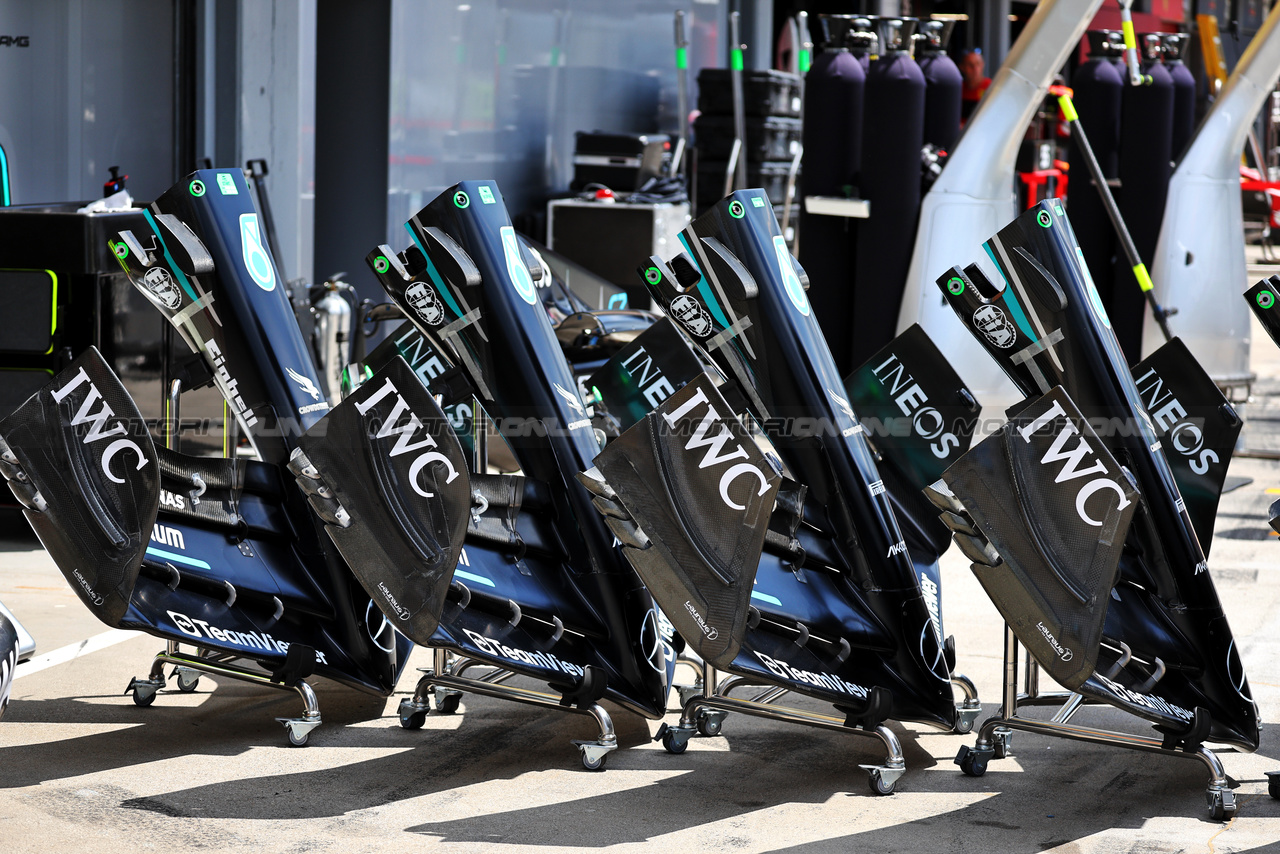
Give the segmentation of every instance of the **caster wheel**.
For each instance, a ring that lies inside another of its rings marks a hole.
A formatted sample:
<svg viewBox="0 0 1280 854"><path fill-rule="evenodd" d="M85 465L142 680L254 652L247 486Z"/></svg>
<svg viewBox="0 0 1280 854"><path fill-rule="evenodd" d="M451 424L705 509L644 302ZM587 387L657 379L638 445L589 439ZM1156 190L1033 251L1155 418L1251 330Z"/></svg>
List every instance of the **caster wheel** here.
<svg viewBox="0 0 1280 854"><path fill-rule="evenodd" d="M697 724L697 732L703 736L710 737L714 737L720 734L722 729L724 716L720 714L705 712L698 717Z"/></svg>
<svg viewBox="0 0 1280 854"><path fill-rule="evenodd" d="M972 777L981 777L986 773L989 756L964 746L960 751L955 760L965 775Z"/></svg>
<svg viewBox="0 0 1280 854"><path fill-rule="evenodd" d="M1234 818L1236 808L1234 791L1221 791L1210 796L1210 807L1208 811L1215 822L1227 822Z"/></svg>
<svg viewBox="0 0 1280 854"><path fill-rule="evenodd" d="M1280 799L1280 772L1266 772L1268 779L1268 793L1271 798L1276 799Z"/></svg>
<svg viewBox="0 0 1280 854"><path fill-rule="evenodd" d="M408 713L400 713L399 718L400 724L404 729L413 730L420 729L424 726L427 715L426 711L420 711Z"/></svg>
<svg viewBox="0 0 1280 854"><path fill-rule="evenodd" d="M891 782L885 780L879 769L869 771L868 781L870 790L874 795L881 796L888 796L894 793L896 785L896 781Z"/></svg>
<svg viewBox="0 0 1280 854"><path fill-rule="evenodd" d="M451 693L441 697L437 694L434 704L436 712L440 714L453 714L457 712L462 698L461 694L457 693ZM419 722L418 726L423 725Z"/></svg>
<svg viewBox="0 0 1280 854"><path fill-rule="evenodd" d="M993 746L994 751L993 758L1000 759L1007 758L1012 755L1012 730L998 730L994 733Z"/></svg>
<svg viewBox="0 0 1280 854"><path fill-rule="evenodd" d="M680 737L673 729L667 728L662 734L661 740L664 748L668 753L678 755L685 752L688 745L688 741L687 737Z"/></svg>
<svg viewBox="0 0 1280 854"><path fill-rule="evenodd" d="M958 714L956 722L953 728L954 733L962 735L968 734L972 732L974 725L974 718L964 714Z"/></svg>
<svg viewBox="0 0 1280 854"><path fill-rule="evenodd" d="M308 733L303 733L299 734L294 732L291 728L287 731L289 744L294 747L305 747L308 741Z"/></svg>
<svg viewBox="0 0 1280 854"><path fill-rule="evenodd" d="M584 751L581 755L581 763L584 769L590 771L598 771L603 769L604 767L607 754L601 755L593 758Z"/></svg>
<svg viewBox="0 0 1280 854"><path fill-rule="evenodd" d="M198 674L180 670L177 674L177 687L181 693L192 693L196 691L201 677Z"/></svg>
<svg viewBox="0 0 1280 854"><path fill-rule="evenodd" d="M155 691L147 692L141 692L134 690L132 697L135 705L142 707L148 707L154 702L156 695Z"/></svg>

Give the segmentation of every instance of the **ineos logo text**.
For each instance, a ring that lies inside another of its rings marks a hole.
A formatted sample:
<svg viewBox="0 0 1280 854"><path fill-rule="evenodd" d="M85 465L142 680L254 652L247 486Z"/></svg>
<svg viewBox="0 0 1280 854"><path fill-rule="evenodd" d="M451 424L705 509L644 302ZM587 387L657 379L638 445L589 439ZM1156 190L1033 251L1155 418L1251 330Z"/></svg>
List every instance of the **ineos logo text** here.
<svg viewBox="0 0 1280 854"><path fill-rule="evenodd" d="M1187 411L1153 368L1135 381L1145 406L1161 436L1167 436L1169 443L1178 454L1187 458L1189 466L1195 474L1204 475L1208 473L1211 465L1220 462L1219 454L1213 449L1204 447L1205 435L1203 426L1188 418Z"/></svg>
<svg viewBox="0 0 1280 854"><path fill-rule="evenodd" d="M912 430L929 444L930 451L937 459L946 459L949 453L960 446L960 440L954 433L945 430L946 424L945 418L937 408L929 405L929 396L913 376L905 372L906 367L896 354L890 354L889 358L872 370L873 375L889 393L903 415L912 418Z"/></svg>

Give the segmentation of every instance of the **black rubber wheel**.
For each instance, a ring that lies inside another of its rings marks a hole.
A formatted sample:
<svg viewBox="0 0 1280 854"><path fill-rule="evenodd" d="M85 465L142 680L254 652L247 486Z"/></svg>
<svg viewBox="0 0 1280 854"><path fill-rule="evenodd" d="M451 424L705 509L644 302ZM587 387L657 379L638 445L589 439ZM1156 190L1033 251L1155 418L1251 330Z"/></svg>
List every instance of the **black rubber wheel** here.
<svg viewBox="0 0 1280 854"><path fill-rule="evenodd" d="M981 777L986 773L988 761L988 758L980 755L974 751L965 748L964 755L959 758L959 764L962 771L965 775L972 777Z"/></svg>
<svg viewBox="0 0 1280 854"><path fill-rule="evenodd" d="M1235 806L1229 809L1219 800L1212 805L1211 810L1211 818L1216 821L1228 821L1235 817L1237 810Z"/></svg>
<svg viewBox="0 0 1280 854"><path fill-rule="evenodd" d="M462 694L446 694L443 699L435 701L435 708L438 714L453 714L457 712L462 698Z"/></svg>
<svg viewBox="0 0 1280 854"><path fill-rule="evenodd" d="M697 726L697 731L702 735L708 737L714 737L719 735L722 729L723 720L720 716L703 715L698 717Z"/></svg>
<svg viewBox="0 0 1280 854"><path fill-rule="evenodd" d="M687 739L677 739L673 730L669 729L662 733L662 745L667 752L677 755L684 753L688 745Z"/></svg>
<svg viewBox="0 0 1280 854"><path fill-rule="evenodd" d="M413 730L421 729L424 726L427 715L426 711L418 711L407 714L401 713L399 717L400 724L404 729Z"/></svg>
<svg viewBox="0 0 1280 854"><path fill-rule="evenodd" d="M874 795L881 796L893 795L896 787L896 782L886 782L878 770L873 770L869 772L868 782L870 790Z"/></svg>
<svg viewBox="0 0 1280 854"><path fill-rule="evenodd" d="M954 733L963 735L971 733L974 725L974 720L963 716L958 715L956 722L953 728Z"/></svg>
<svg viewBox="0 0 1280 854"><path fill-rule="evenodd" d="M144 694L135 689L132 696L135 705L142 707L150 706L154 702L156 695L154 691Z"/></svg>
<svg viewBox="0 0 1280 854"><path fill-rule="evenodd" d="M1272 799L1280 799L1280 773L1274 772L1268 775L1268 793Z"/></svg>

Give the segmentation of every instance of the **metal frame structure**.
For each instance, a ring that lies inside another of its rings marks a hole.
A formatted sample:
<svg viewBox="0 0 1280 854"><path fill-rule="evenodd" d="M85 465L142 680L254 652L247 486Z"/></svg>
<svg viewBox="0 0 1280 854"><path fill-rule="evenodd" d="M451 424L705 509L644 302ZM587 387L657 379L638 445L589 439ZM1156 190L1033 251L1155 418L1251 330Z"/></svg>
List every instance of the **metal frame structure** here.
<svg viewBox="0 0 1280 854"><path fill-rule="evenodd" d="M962 746L954 762L971 778L985 775L988 761L1010 756L1013 730L1199 761L1205 765L1211 779L1204 793L1213 819L1222 820L1233 818L1237 809L1235 795L1219 757L1203 745L1198 744L1177 748L1168 748L1162 740L1121 732L1071 724L1070 720L1082 705L1108 706L1071 692L1041 692L1039 684L1039 665L1028 655L1021 692L1019 688L1019 641L1006 623L1004 651L1004 681L1001 706L997 713L984 721L974 747ZM1019 716L1019 708L1036 706L1060 706L1050 721ZM1133 656L1125 647L1115 669L1119 670ZM1157 676L1164 672L1157 661Z"/></svg>
<svg viewBox="0 0 1280 854"><path fill-rule="evenodd" d="M234 663L240 657L197 645L195 655L182 652L177 641L169 640L164 651L156 654L147 677L131 679L124 693L132 693L135 704L144 707L152 704L158 691L166 686L169 678L177 678L179 692L188 693L195 691L202 672L286 691L297 691L305 709L301 718L276 717L285 728L292 746L306 746L310 732L323 723L315 691L302 677L280 682L265 670L248 668ZM180 425L180 410L181 380L173 379L167 385L168 393L164 402L164 444L167 449L176 450ZM235 451L235 419L228 419L228 451L231 456ZM164 369L167 376L169 350L166 337ZM165 664L174 664L174 669L168 678L164 673Z"/></svg>
<svg viewBox="0 0 1280 854"><path fill-rule="evenodd" d="M457 710L460 699L464 692L590 716L595 720L599 733L595 741L575 740L571 743L578 747L583 768L594 771L603 769L606 756L619 747L611 716L598 702L574 707L556 694L505 684L510 679L520 674L483 661L468 658L443 647L433 647L433 668L419 668L423 674L416 686L413 697L400 702L399 713L401 726L407 729L420 729L432 707L428 699L434 697L436 711L442 714L451 714ZM466 678L462 674L475 667L490 668L489 672L478 678Z"/></svg>
<svg viewBox="0 0 1280 854"><path fill-rule="evenodd" d="M252 670L234 663L236 656L197 646L195 655L181 652L178 642L170 640L164 651L156 654L147 678L132 678L124 693L133 693L134 702L140 706L149 706L154 700L157 692L168 683L163 671L167 663L175 666L170 678L177 678L179 691L186 694L196 690L201 673L231 678L257 685L288 691L296 691L302 699L304 712L301 718L276 717L287 731L289 743L294 746L306 746L310 732L322 723L318 702L314 689L302 678L290 683L275 681L270 674L260 670Z"/></svg>
<svg viewBox="0 0 1280 854"><path fill-rule="evenodd" d="M776 704L792 690L752 675L725 674L722 679L718 669L707 663L683 658L678 661L692 668L700 677L693 686L679 686L682 717L675 727L663 724L654 740L661 740L665 750L674 754L683 753L691 737L696 734L712 737L720 734L724 719L729 712L737 712L763 718L827 729L880 740L887 753L883 765L862 764L858 766L867 772L870 791L878 796L894 793L897 781L906 770L901 745L895 733L882 724L872 729L853 726L843 718ZM950 681L964 693L964 699L956 704L958 719L954 731L961 734L970 732L981 708L973 682L963 675L954 675ZM761 687L762 691L747 700L729 696L736 689L750 686Z"/></svg>

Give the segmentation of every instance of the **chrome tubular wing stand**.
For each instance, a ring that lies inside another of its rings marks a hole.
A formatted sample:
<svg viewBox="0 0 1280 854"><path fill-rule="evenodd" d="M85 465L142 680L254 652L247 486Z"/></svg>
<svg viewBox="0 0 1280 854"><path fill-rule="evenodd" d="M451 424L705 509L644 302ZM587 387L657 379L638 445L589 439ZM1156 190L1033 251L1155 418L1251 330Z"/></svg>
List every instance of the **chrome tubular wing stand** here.
<svg viewBox="0 0 1280 854"><path fill-rule="evenodd" d="M286 729L290 745L301 747L307 744L310 732L322 723L317 697L312 687L302 678L279 681L273 675L262 670L248 668L236 663L235 656L197 646L195 655L181 651L176 641L169 641L165 650L155 655L149 675L145 678L132 678L124 693L132 693L134 701L138 706L150 706L154 700L157 692L168 683L164 671L166 664L175 665L169 678L176 678L179 691L183 693L195 692L202 673L239 680L261 686L297 692L303 702L304 710L302 717L294 718L280 717L276 718Z"/></svg>
<svg viewBox="0 0 1280 854"><path fill-rule="evenodd" d="M982 723L974 748L962 747L954 761L967 776L978 777L985 773L989 760L1010 756L1013 730L1201 761L1208 771L1210 779L1205 793L1211 816L1218 821L1235 816L1237 808L1235 797L1219 757L1203 745L1171 750L1160 739L1071 724L1069 720L1083 704L1106 706L1069 692L1040 692L1039 687L1039 666L1028 657L1024 675L1023 692L1019 692L1019 643L1012 630L1005 625L1004 680L1001 709ZM1050 720L1022 717L1018 712L1021 707L1054 706L1060 707ZM1125 648L1121 662L1121 667L1131 653Z"/></svg>
<svg viewBox="0 0 1280 854"><path fill-rule="evenodd" d="M294 746L306 746L310 734L322 721L316 694L304 678L285 675L281 680L262 669L251 669L236 663L236 656L197 646L195 655L182 652L177 641L169 640L165 650L155 655L148 677L132 678L124 693L132 693L135 704L145 707L153 703L158 691L166 686L169 677L176 678L179 692L190 693L195 691L202 673L235 679L257 685L298 692L305 709L301 718L275 718L286 728L289 743ZM165 418L163 427L166 449L177 450L179 436L181 381L173 378L168 387L164 405ZM230 603L234 601L235 589L229 582L225 582ZM167 664L175 665L172 673L167 678L164 671ZM284 608L277 599L277 619ZM303 667L308 675L315 664L313 659L308 667ZM285 673L294 662L287 659Z"/></svg>
<svg viewBox="0 0 1280 854"><path fill-rule="evenodd" d="M595 741L577 740L572 742L579 749L582 766L588 770L602 770L607 755L619 747L610 714L598 703L577 706L564 704L562 698L557 694L504 684L519 674L488 663L466 658L441 647L435 647L433 667L419 669L423 674L416 686L413 697L402 701L399 707L400 725L408 730L422 727L431 708L430 699L434 699L436 712L448 715L456 711L463 692L591 716L598 725L598 737ZM475 667L489 668L488 672L479 677L464 677L463 673Z"/></svg>
<svg viewBox="0 0 1280 854"><path fill-rule="evenodd" d="M663 724L654 740L660 740L667 751L676 754L684 753L692 735L717 736L728 712L737 712L759 717L833 730L880 740L887 756L882 765L859 765L867 771L870 790L877 795L892 795L898 780L905 771L905 763L900 743L896 735L883 724L867 729L852 726L843 718L775 704L776 700L789 693L789 689L754 677L727 675L721 678L716 668L705 662L701 662L703 691L686 698L682 690L683 707L680 722L674 727ZM748 699L729 696L734 689L747 686L762 688L760 692ZM681 663L692 664L682 658Z"/></svg>

